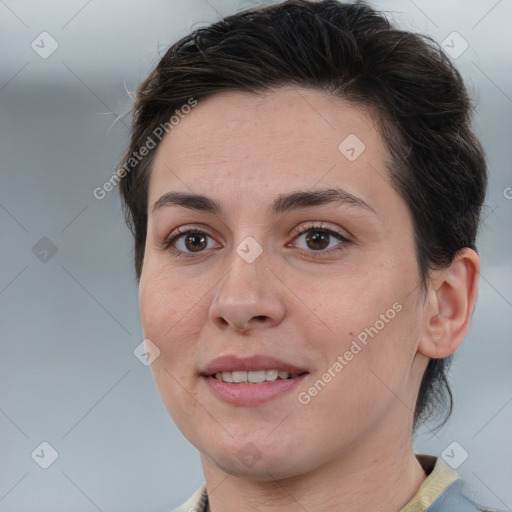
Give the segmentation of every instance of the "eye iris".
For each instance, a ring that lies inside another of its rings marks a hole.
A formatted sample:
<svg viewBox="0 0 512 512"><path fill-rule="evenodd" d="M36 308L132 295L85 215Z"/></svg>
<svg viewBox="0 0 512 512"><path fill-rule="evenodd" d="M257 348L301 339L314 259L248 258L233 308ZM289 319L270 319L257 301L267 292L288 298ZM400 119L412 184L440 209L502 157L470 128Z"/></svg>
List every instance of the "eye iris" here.
<svg viewBox="0 0 512 512"><path fill-rule="evenodd" d="M185 238L185 244L188 250L193 252L197 252L207 246L207 241L205 236L199 233L189 233Z"/></svg>
<svg viewBox="0 0 512 512"><path fill-rule="evenodd" d="M306 238L307 243L310 248L318 250L323 249L329 245L330 235L327 233L319 231L310 231Z"/></svg>

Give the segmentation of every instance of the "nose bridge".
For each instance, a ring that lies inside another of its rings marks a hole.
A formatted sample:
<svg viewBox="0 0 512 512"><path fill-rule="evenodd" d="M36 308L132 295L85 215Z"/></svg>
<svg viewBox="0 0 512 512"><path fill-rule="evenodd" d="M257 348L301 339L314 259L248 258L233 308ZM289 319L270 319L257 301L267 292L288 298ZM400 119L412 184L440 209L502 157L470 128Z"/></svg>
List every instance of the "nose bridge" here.
<svg viewBox="0 0 512 512"><path fill-rule="evenodd" d="M264 291L261 285L263 281L261 278L265 272L263 249L261 245L252 237L247 237L237 246L234 249L230 259L230 265L226 275L222 280L218 291L218 295L222 294L226 295L226 299L231 297L241 304L245 302L253 301L257 300L257 296Z"/></svg>
<svg viewBox="0 0 512 512"><path fill-rule="evenodd" d="M268 326L281 322L284 312L284 305L279 291L268 275L263 248L253 237L247 237L234 248L230 260L230 265L225 274L218 284L210 308L210 318L215 324L225 326L229 324L238 330L246 330L250 325L264 323Z"/></svg>

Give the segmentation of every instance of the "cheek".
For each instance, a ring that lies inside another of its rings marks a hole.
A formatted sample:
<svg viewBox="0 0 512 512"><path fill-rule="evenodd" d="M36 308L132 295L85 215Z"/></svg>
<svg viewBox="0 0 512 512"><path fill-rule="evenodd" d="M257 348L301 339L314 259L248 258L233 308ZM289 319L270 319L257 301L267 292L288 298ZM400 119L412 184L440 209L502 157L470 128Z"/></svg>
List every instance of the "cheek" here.
<svg viewBox="0 0 512 512"><path fill-rule="evenodd" d="M202 295L199 291L176 279L175 275L169 275L169 271L162 267L143 270L139 287L139 305L144 337L149 338L159 349L162 357L160 363L165 362L166 366L175 368L190 358L194 351L194 344L189 341L198 335L204 320L204 303L200 300Z"/></svg>
<svg viewBox="0 0 512 512"><path fill-rule="evenodd" d="M368 400L372 401L372 395L386 393L386 383L392 389L398 389L407 379L410 366L416 350L415 329L413 318L417 318L417 311L410 302L404 303L406 283L402 282L397 274L376 269L361 276L356 273L322 280L322 285L313 293L306 280L302 280L302 287L295 281L297 296L304 297L307 311L301 307L297 319L303 330L311 352L319 355L317 371L321 373L330 370L336 374L335 380L340 386L340 392L358 390L354 397L364 391ZM332 368L341 355L343 367L341 371Z"/></svg>
<svg viewBox="0 0 512 512"><path fill-rule="evenodd" d="M139 289L139 302L141 321L145 338L149 338L160 350L160 354L151 365L153 377L167 411L187 437L189 428L186 415L197 414L194 409L197 404L194 398L194 375L191 371L191 364L197 357L197 347L193 340L198 338L203 321L198 319L201 311L201 303L198 303L198 294L188 288L184 283L180 283L170 277L164 268L156 268L152 271L147 267L142 274Z"/></svg>
<svg viewBox="0 0 512 512"><path fill-rule="evenodd" d="M318 333L325 337L324 342L328 345L337 344L339 349L343 349L347 341L360 334L365 335L365 329L374 325L380 314L392 307L395 296L389 282L368 273L362 275L361 271L347 272L342 270L337 274L329 275L316 280L309 277L293 276L293 292L298 299L296 312L300 315L299 322L303 327L309 323L316 328ZM310 341L322 342L318 338Z"/></svg>

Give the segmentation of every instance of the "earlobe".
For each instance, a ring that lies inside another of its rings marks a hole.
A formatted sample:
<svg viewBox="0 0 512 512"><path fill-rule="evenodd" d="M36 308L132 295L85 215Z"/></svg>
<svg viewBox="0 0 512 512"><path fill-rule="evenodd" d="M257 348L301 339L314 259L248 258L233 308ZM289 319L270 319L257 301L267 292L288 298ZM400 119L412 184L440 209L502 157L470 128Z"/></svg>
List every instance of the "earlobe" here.
<svg viewBox="0 0 512 512"><path fill-rule="evenodd" d="M458 252L449 266L432 272L425 307L425 313L423 330L418 349L420 353L431 358L444 358L455 352L466 336L477 295L480 266L479 258L476 252L469 248L464 248Z"/></svg>

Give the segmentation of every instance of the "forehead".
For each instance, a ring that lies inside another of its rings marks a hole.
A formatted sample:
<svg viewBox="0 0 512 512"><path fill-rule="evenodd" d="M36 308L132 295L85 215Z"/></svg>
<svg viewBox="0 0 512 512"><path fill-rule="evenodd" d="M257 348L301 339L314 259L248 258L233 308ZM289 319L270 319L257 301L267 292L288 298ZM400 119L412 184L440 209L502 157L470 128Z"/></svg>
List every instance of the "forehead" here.
<svg viewBox="0 0 512 512"><path fill-rule="evenodd" d="M190 191L207 195L220 194L231 184L236 184L238 194L246 194L255 199L260 195L283 193L301 188L311 189L318 185L324 187L341 185L349 192L359 195L363 193L371 196L382 192L383 185L389 187L386 166L388 154L378 129L376 119L368 109L319 91L300 88L283 88L256 95L237 91L227 91L219 93L199 102L161 142L155 156L149 191L149 207L153 204L164 191L171 190Z"/></svg>

